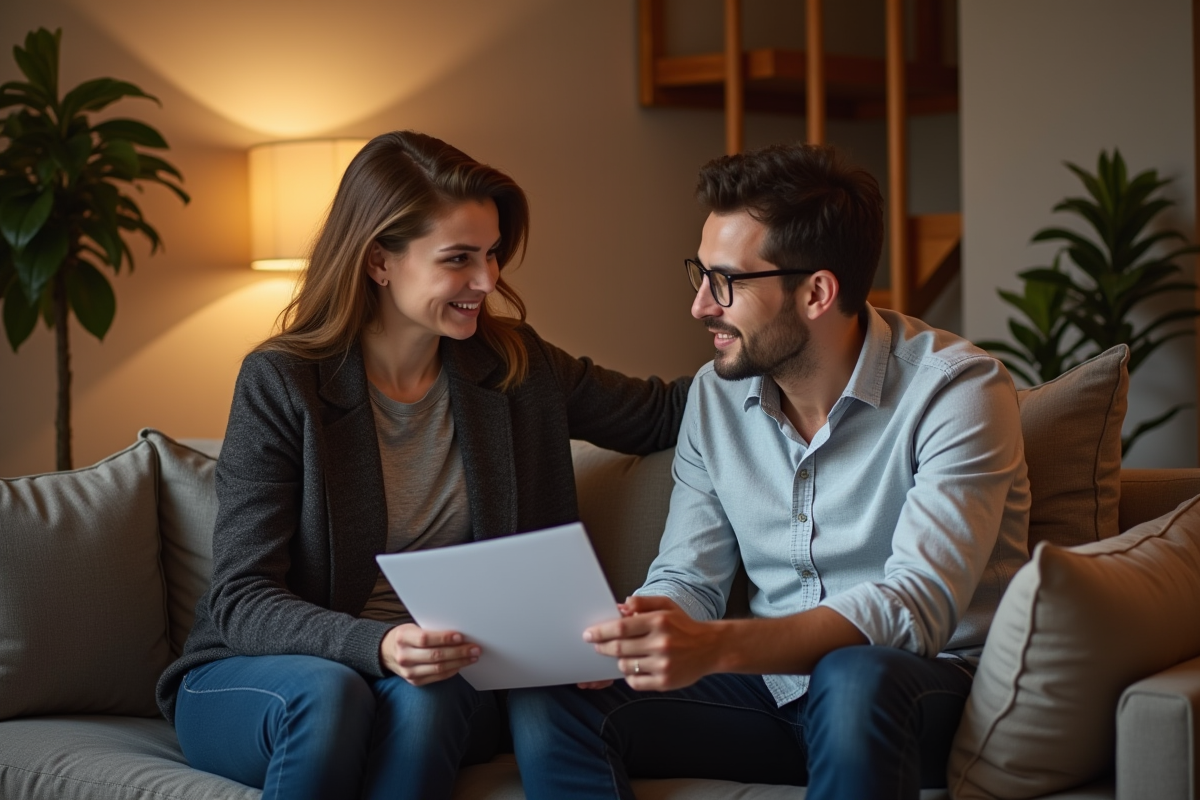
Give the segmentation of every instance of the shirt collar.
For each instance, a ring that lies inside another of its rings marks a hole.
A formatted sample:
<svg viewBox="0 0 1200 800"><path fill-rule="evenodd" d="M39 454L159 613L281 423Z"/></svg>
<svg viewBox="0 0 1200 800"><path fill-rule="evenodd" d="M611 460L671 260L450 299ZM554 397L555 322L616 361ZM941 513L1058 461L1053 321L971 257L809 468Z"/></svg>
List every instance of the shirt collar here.
<svg viewBox="0 0 1200 800"><path fill-rule="evenodd" d="M866 319L866 332L864 342L853 372L835 407L841 403L842 398L856 399L878 408L881 401L884 378L891 349L892 331L875 309L867 304L861 317ZM765 376L752 378L742 409L747 410L754 405L761 405L767 411L779 408L779 389L773 380Z"/></svg>

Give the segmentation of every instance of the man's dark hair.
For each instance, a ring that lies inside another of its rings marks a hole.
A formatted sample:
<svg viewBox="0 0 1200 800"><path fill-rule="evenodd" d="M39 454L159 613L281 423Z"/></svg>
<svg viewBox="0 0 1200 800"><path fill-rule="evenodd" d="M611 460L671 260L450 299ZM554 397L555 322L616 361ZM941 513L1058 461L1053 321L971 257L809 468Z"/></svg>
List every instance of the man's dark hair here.
<svg viewBox="0 0 1200 800"><path fill-rule="evenodd" d="M715 159L702 167L695 196L708 211L723 214L745 210L769 229L760 256L780 269L830 270L839 280L838 308L844 315L856 315L863 309L879 263L883 239L883 202L876 179L863 169L848 164L833 147L805 144L785 144ZM805 276L784 276L786 289L795 290Z"/></svg>

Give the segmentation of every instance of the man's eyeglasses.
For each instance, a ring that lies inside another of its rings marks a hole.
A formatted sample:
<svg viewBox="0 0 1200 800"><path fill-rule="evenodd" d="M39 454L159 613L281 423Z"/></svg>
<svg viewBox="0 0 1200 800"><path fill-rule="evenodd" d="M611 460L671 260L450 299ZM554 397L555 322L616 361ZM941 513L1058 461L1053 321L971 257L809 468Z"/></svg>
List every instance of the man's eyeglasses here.
<svg viewBox="0 0 1200 800"><path fill-rule="evenodd" d="M706 276L714 299L721 307L730 307L733 299L733 282L741 280L791 274L808 275L814 274L815 270L785 269L745 273L725 273L704 267L698 260L687 258L684 262L690 282L694 290L699 291Z"/></svg>

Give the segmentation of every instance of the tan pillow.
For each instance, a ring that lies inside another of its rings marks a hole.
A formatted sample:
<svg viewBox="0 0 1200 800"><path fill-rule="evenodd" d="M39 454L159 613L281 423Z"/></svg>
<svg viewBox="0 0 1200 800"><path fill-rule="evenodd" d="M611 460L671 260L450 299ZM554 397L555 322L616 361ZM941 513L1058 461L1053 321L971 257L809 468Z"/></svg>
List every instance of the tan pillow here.
<svg viewBox="0 0 1200 800"><path fill-rule="evenodd" d="M140 441L88 468L0 481L0 719L39 714L99 713L156 716L154 684L170 659L162 572L160 567L155 478L156 458L150 443Z"/></svg>
<svg viewBox="0 0 1200 800"><path fill-rule="evenodd" d="M139 432L139 438L151 443L158 457L159 493L158 512L162 543L162 563L166 584L172 655L178 658L193 624L197 600L207 589L211 578L212 540L217 504L215 492L215 458L176 441L156 430L147 428Z"/></svg>
<svg viewBox="0 0 1200 800"><path fill-rule="evenodd" d="M1124 344L1115 346L1045 384L1017 391L1032 500L1029 530L1029 550L1044 539L1060 546L1071 546L1114 536L1118 533L1118 509L1120 497L1121 431L1127 407L1129 349Z"/></svg>
<svg viewBox="0 0 1200 800"><path fill-rule="evenodd" d="M673 483L671 468L674 450L670 449L642 457L623 454L600 448L583 441L576 440L571 442L581 521L585 526L616 599L622 601L643 583L650 563L657 554L668 510Z"/></svg>
<svg viewBox="0 0 1200 800"><path fill-rule="evenodd" d="M991 627L971 694L953 744L948 773L951 795L958 800L1034 798L1092 780L1108 769L1114 757L1116 705L1123 689L1133 682L1200 654L1200 499L1187 500L1173 512L1137 526L1120 536L1069 549L1043 544L1036 549L1032 561L1017 573L1004 595Z"/></svg>

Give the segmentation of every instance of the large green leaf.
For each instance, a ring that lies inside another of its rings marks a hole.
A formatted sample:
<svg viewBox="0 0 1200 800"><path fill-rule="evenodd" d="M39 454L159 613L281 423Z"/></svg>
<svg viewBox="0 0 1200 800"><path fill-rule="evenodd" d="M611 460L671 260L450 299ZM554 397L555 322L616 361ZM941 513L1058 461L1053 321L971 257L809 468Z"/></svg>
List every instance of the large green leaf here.
<svg viewBox="0 0 1200 800"><path fill-rule="evenodd" d="M1025 281L1041 283L1069 290L1080 288L1075 283L1067 274L1056 269L1041 267L1028 269L1017 274Z"/></svg>
<svg viewBox="0 0 1200 800"><path fill-rule="evenodd" d="M168 146L165 140L157 130L150 126L136 120L119 118L105 121L94 126L93 129L103 141L118 139L129 141L134 144L165 150Z"/></svg>
<svg viewBox="0 0 1200 800"><path fill-rule="evenodd" d="M5 288L3 303L3 320L7 338L14 352L29 337L37 323L38 311L36 304L29 303L17 277L13 276Z"/></svg>
<svg viewBox="0 0 1200 800"><path fill-rule="evenodd" d="M80 112L101 110L116 101L126 97L145 98L158 103L158 99L144 92L134 84L109 78L100 78L86 81L73 89L63 97L61 114L64 119L70 119Z"/></svg>
<svg viewBox="0 0 1200 800"><path fill-rule="evenodd" d="M41 113L45 113L51 105L53 99L29 83L13 81L0 84L0 109L19 105L23 105L37 110Z"/></svg>
<svg viewBox="0 0 1200 800"><path fill-rule="evenodd" d="M80 174L86 167L89 159L93 152L93 141L90 132L82 131L70 137L63 146L59 158L60 165L67 174L70 184L74 184Z"/></svg>
<svg viewBox="0 0 1200 800"><path fill-rule="evenodd" d="M1071 162L1063 162L1083 182L1088 192L1096 201L1100 208L1110 215L1114 209L1108 193L1101 183L1092 175Z"/></svg>
<svg viewBox="0 0 1200 800"><path fill-rule="evenodd" d="M112 323L116 311L115 295L107 278L91 264L81 260L66 275L67 294L72 309L83 327L98 339L102 340Z"/></svg>
<svg viewBox="0 0 1200 800"><path fill-rule="evenodd" d="M48 219L53 208L54 193L51 188L36 195L13 196L0 203L0 233L13 249L22 250L43 227Z"/></svg>
<svg viewBox="0 0 1200 800"><path fill-rule="evenodd" d="M168 162L160 158L139 153L139 178L153 180L168 188L180 198L182 202L186 204L190 201L190 197L182 188L167 180L160 173L165 173L183 181L182 176L178 170Z"/></svg>
<svg viewBox="0 0 1200 800"><path fill-rule="evenodd" d="M113 176L122 180L131 181L138 177L140 168L138 155L133 144L124 140L116 139L105 142L101 149L101 156L96 162L111 167Z"/></svg>
<svg viewBox="0 0 1200 800"><path fill-rule="evenodd" d="M14 252L14 265L23 290L27 297L37 297L58 271L67 257L69 248L69 233L61 223L51 222L45 226L22 250Z"/></svg>
<svg viewBox="0 0 1200 800"><path fill-rule="evenodd" d="M59 46L61 35L61 29L53 34L43 27L26 35L24 50L18 46L13 49L14 59L31 84L50 98L56 98L58 93L58 80Z"/></svg>
<svg viewBox="0 0 1200 800"><path fill-rule="evenodd" d="M1088 221L1095 230L1103 236L1105 230L1110 227L1110 220L1095 203L1084 198L1067 198L1053 207L1054 211L1065 211L1076 214Z"/></svg>
<svg viewBox="0 0 1200 800"><path fill-rule="evenodd" d="M85 218L80 224L83 233L94 241L103 251L102 261L112 267L119 274L123 251L119 230L115 222L109 223L96 218Z"/></svg>
<svg viewBox="0 0 1200 800"><path fill-rule="evenodd" d="M123 215L118 215L117 222L120 228L127 230L134 231L145 235L151 244L151 253L156 252L158 248L162 246L160 237L156 230L142 219ZM131 270L133 269L133 263L132 256L126 250Z"/></svg>

